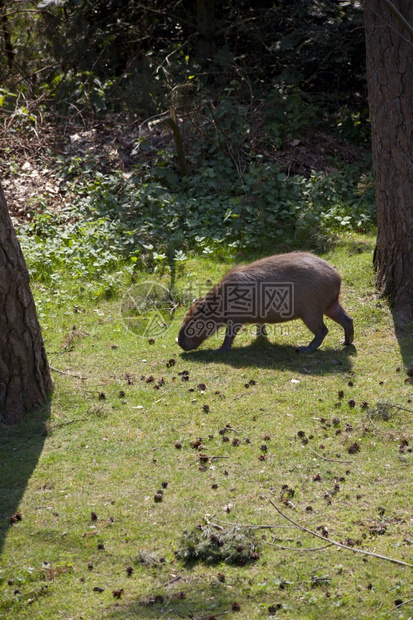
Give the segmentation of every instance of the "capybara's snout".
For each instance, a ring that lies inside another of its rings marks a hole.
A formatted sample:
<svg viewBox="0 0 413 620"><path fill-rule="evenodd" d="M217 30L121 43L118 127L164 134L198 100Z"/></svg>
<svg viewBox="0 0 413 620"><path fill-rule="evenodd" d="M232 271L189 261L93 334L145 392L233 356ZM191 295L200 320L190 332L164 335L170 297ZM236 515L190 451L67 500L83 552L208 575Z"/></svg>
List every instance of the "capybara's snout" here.
<svg viewBox="0 0 413 620"><path fill-rule="evenodd" d="M186 339L184 335L179 335L177 341L179 346L185 351L189 351L194 349L195 347Z"/></svg>
<svg viewBox="0 0 413 620"><path fill-rule="evenodd" d="M177 341L179 346L185 351L190 351L196 349L200 345L203 340L202 338L198 338L192 337L187 333L188 329L187 324L184 324L181 328L179 332Z"/></svg>

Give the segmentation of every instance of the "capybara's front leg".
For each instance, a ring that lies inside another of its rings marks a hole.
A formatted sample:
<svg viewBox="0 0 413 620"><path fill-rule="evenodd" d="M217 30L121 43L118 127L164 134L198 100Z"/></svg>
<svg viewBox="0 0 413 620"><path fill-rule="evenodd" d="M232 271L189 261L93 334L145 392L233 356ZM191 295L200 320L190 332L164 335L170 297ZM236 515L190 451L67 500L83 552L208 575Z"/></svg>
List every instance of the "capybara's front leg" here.
<svg viewBox="0 0 413 620"><path fill-rule="evenodd" d="M220 348L215 351L218 353L222 353L227 352L231 350L232 344L237 334L240 330L243 324L235 324L231 321L228 321L224 341Z"/></svg>

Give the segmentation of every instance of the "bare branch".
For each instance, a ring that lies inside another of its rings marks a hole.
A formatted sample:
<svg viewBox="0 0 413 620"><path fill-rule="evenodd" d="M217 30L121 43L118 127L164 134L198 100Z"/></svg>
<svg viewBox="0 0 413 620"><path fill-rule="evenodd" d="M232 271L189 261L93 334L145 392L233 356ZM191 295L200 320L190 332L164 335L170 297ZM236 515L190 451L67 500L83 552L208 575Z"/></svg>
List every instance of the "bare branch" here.
<svg viewBox="0 0 413 620"><path fill-rule="evenodd" d="M347 464L351 464L354 462L352 461L345 461L337 459L331 459L318 454L314 450L310 449L311 452L316 456L321 459L325 461L332 462Z"/></svg>
<svg viewBox="0 0 413 620"><path fill-rule="evenodd" d="M301 548L303 547L295 548L286 546L278 545L275 543L266 542L267 545L272 546L278 548L282 550L294 551L298 551L302 553L307 552L317 551L330 547L333 543L329 543L325 545L319 547L307 548Z"/></svg>
<svg viewBox="0 0 413 620"><path fill-rule="evenodd" d="M269 502L280 515L299 529L313 536L338 547L357 553L374 557L391 562L396 564L413 568L413 564L408 563L392 558L371 552L351 547L335 541L318 534L313 531L308 529L294 521L280 510L270 499Z"/></svg>
<svg viewBox="0 0 413 620"><path fill-rule="evenodd" d="M78 378L84 380L88 379L87 378L79 374L69 372L61 370L53 366L50 366L50 369L53 371L63 375L69 376L74 378Z"/></svg>
<svg viewBox="0 0 413 620"><path fill-rule="evenodd" d="M413 597L412 599L407 600L397 605L388 611L387 613L389 613L399 609L404 605L412 602L413 601Z"/></svg>

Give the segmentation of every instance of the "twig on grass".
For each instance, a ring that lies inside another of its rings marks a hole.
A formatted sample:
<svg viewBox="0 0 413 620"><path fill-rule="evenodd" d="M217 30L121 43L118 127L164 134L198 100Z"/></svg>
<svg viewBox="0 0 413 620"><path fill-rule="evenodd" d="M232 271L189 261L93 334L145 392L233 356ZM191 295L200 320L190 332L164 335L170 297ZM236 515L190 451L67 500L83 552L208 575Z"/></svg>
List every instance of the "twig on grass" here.
<svg viewBox="0 0 413 620"><path fill-rule="evenodd" d="M81 375L65 371L59 369L53 366L49 366L51 370L60 374L69 376L75 378L79 378L83 380L87 380L87 377L85 377Z"/></svg>
<svg viewBox="0 0 413 620"><path fill-rule="evenodd" d="M376 425L372 418L375 412L375 410L367 412L366 417L376 432L380 433L383 435L387 435L396 439L401 433L405 432L401 428L397 430L391 430L383 429ZM400 410L411 412L411 410L402 407L397 405L389 405L388 410L390 407L394 407ZM389 418L382 417L383 421L387 421L390 419L390 415Z"/></svg>
<svg viewBox="0 0 413 620"><path fill-rule="evenodd" d="M211 527L213 527L219 530L224 531L225 528L211 521L205 516L204 519L207 525Z"/></svg>
<svg viewBox="0 0 413 620"><path fill-rule="evenodd" d="M68 353L68 351L64 350L62 351L60 351L51 356L49 354L49 366L51 361L52 362L56 357L59 357Z"/></svg>
<svg viewBox="0 0 413 620"><path fill-rule="evenodd" d="M162 397L152 403L154 404L152 405L156 404L162 400L164 395L168 392L165 391L163 392L162 392L161 396Z"/></svg>
<svg viewBox="0 0 413 620"><path fill-rule="evenodd" d="M413 598L410 599L406 601L402 602L399 604L395 606L386 613L388 613L392 612L401 608L404 605L413 602Z"/></svg>
<svg viewBox="0 0 413 620"><path fill-rule="evenodd" d="M394 404L390 406L392 406L400 410L405 411L411 413L413 413L413 410L408 408L406 408L400 405L398 405ZM407 600L406 602L408 602Z"/></svg>
<svg viewBox="0 0 413 620"><path fill-rule="evenodd" d="M79 336L84 337L88 336L88 334L84 332L80 331L82 330L73 329L66 340L66 341L60 348L64 351L67 349L72 342L74 338Z"/></svg>
<svg viewBox="0 0 413 620"><path fill-rule="evenodd" d="M55 424L51 424L51 429L54 430L55 428L63 426L68 425L79 422L87 421L87 418L85 417L81 417L83 418L78 418L62 422L56 422Z"/></svg>
<svg viewBox="0 0 413 620"><path fill-rule="evenodd" d="M392 558L371 552L355 548L353 548L320 535L313 531L308 529L294 521L284 513L270 500L269 501L273 507L280 515L291 523L300 530L305 532L315 537L325 541L340 548L341 548L357 553L374 557L391 562L396 564L413 568L413 564L408 563Z"/></svg>
<svg viewBox="0 0 413 620"><path fill-rule="evenodd" d="M394 403L383 401L379 401L374 409L373 409L368 412L368 417L375 415L376 417L380 417L386 421L391 418L390 409L395 409L408 412L413 414L413 410Z"/></svg>
<svg viewBox="0 0 413 620"><path fill-rule="evenodd" d="M163 587L166 587L176 582L181 580L182 578L182 577L178 575L163 584Z"/></svg>
<svg viewBox="0 0 413 620"><path fill-rule="evenodd" d="M284 550L293 551L308 552L317 551L330 547L333 543L330 542L329 544L318 547L310 548L304 548L300 547L298 548L294 548L286 546L278 545L275 543L266 542L265 544Z"/></svg>
<svg viewBox="0 0 413 620"><path fill-rule="evenodd" d="M224 523L228 524L234 527L240 528L244 528L252 530L269 529L273 529L278 526L266 526L268 525L262 526L244 525L228 521L224 521ZM215 528L224 532L225 528L217 523L210 521L207 516L203 516L204 520L207 525ZM214 515L212 518L216 517ZM294 539L289 539L292 540Z"/></svg>
<svg viewBox="0 0 413 620"><path fill-rule="evenodd" d="M103 407L94 408L96 407L90 407L87 411L85 416L68 420L62 421L57 421L53 424L48 421L47 423L49 426L50 430L54 430L55 428L68 425L86 421L89 419L87 414L95 414L97 415L101 413Z"/></svg>
<svg viewBox="0 0 413 620"><path fill-rule="evenodd" d="M224 430L227 432L228 431L232 431L237 434L239 434L241 432L245 432L245 430L241 429L241 430L234 428L229 425L226 425Z"/></svg>
<svg viewBox="0 0 413 620"><path fill-rule="evenodd" d="M384 432L377 426L376 426L371 417L371 415L369 412L366 417L369 421L373 427L377 432ZM389 432L388 430L387 432Z"/></svg>
<svg viewBox="0 0 413 620"><path fill-rule="evenodd" d="M290 527L290 526L268 525L256 525L248 524L234 523L233 521L229 521L220 519L216 519L221 523L223 523L227 525L235 526L241 528L248 528L253 530L270 529L270 530L275 529L281 529ZM213 519L216 516L214 515ZM203 518L206 519L206 517Z"/></svg>
<svg viewBox="0 0 413 620"><path fill-rule="evenodd" d="M201 462L206 463L210 460L211 462L215 460L222 459L228 459L231 457L227 456L209 456L205 454L200 454L198 458L190 463L189 466L193 465L193 464Z"/></svg>
<svg viewBox="0 0 413 620"><path fill-rule="evenodd" d="M316 456L321 459L325 461L332 462L340 463L345 464L351 464L354 462L352 461L347 461L336 459L331 459L318 454L314 450L310 449L310 453L311 452Z"/></svg>

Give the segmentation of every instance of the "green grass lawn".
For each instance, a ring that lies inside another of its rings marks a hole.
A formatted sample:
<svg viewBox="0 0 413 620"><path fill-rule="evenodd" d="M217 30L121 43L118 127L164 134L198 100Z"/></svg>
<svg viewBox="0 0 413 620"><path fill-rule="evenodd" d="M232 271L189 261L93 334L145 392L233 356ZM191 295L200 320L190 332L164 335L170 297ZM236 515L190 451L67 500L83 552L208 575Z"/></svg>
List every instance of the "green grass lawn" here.
<svg viewBox="0 0 413 620"><path fill-rule="evenodd" d="M122 300L91 303L84 299L49 310L43 319L43 332L56 386L50 410L16 427L0 429L0 618L84 619L177 618L211 619L216 618L411 618L413 614L413 385L406 371L413 368L413 329L405 328L396 335L390 308L374 293L372 265L373 238L351 236L325 256L343 276L342 305L354 319L355 345L342 349L343 328L325 319L330 331L318 352L308 355L295 354L295 345L308 344L312 336L300 321L273 328L268 340L255 340L249 328L237 336L232 352L218 356L212 351L222 343L218 336L206 341L198 351L182 353L175 341L185 307L179 307L168 331L151 343L126 330L121 315ZM210 258L188 260L177 282L178 289L191 282L200 288L218 280L230 267ZM207 552L222 553L220 538L229 531L240 536L234 545L235 563L184 562L181 556L197 536ZM297 524L342 544L407 563L410 567L337 547L300 530L275 510L271 502ZM40 302L43 291L35 287L35 296Z"/></svg>

